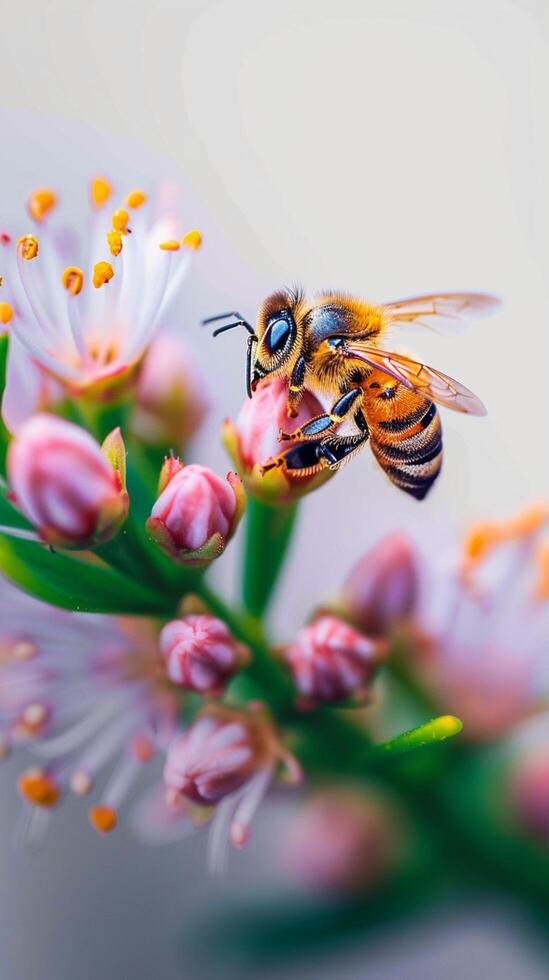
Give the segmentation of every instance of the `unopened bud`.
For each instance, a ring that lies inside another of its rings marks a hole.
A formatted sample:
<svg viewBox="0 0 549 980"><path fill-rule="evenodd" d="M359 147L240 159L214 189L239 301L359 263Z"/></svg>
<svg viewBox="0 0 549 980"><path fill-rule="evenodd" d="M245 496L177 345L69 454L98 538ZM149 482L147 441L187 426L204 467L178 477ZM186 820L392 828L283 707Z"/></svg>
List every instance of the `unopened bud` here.
<svg viewBox="0 0 549 980"><path fill-rule="evenodd" d="M221 621L209 615L189 615L184 618L170 622L160 633L160 648L163 655L170 680L177 685L189 690L193 690L201 694L221 695L228 679L249 661L249 652L246 647L236 641L226 625Z"/></svg>
<svg viewBox="0 0 549 980"><path fill-rule="evenodd" d="M234 532L245 507L245 496L241 481L237 475L230 473L225 481L204 465L192 464L185 467L175 459L167 458L160 479L160 495L153 507L147 526L150 537L171 557L185 565L204 566L220 555Z"/></svg>
<svg viewBox="0 0 549 980"><path fill-rule="evenodd" d="M343 603L354 623L369 636L386 636L410 617L415 611L419 596L420 566L419 556L411 539L403 533L395 533L385 537L365 554L352 569L343 586Z"/></svg>
<svg viewBox="0 0 549 980"><path fill-rule="evenodd" d="M292 674L303 707L310 707L323 702L335 702L351 698L363 700L368 696L373 676L382 658L383 648L333 615L322 615L316 621L300 630L292 644L284 650L283 656Z"/></svg>
<svg viewBox="0 0 549 980"><path fill-rule="evenodd" d="M40 414L30 418L10 445L7 465L10 486L17 504L26 517L36 528L43 540L54 546L84 550L107 540L115 534L127 516L128 500L121 471L115 468L89 433L72 423L48 414ZM123 444L117 429L105 442L110 446Z"/></svg>

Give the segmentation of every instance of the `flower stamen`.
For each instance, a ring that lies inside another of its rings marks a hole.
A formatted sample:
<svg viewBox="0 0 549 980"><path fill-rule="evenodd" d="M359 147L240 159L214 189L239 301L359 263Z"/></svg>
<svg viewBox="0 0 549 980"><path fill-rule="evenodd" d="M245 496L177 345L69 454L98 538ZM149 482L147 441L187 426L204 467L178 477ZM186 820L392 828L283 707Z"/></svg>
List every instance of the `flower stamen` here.
<svg viewBox="0 0 549 980"><path fill-rule="evenodd" d="M112 187L109 181L101 177L97 177L92 180L90 187L90 194L93 207L97 209L102 208L107 203L111 196L112 192Z"/></svg>
<svg viewBox="0 0 549 980"><path fill-rule="evenodd" d="M124 209L119 209L112 215L112 226L114 230L119 232L123 235L128 234L128 225L129 217L128 212Z"/></svg>
<svg viewBox="0 0 549 980"><path fill-rule="evenodd" d="M19 791L29 803L35 806L42 807L47 809L52 808L58 803L61 797L61 788L53 776L42 769L38 768L32 768L23 773L19 779L18 786Z"/></svg>
<svg viewBox="0 0 549 980"><path fill-rule="evenodd" d="M6 325L12 320L13 316L13 310L9 303L4 301L0 303L0 324Z"/></svg>
<svg viewBox="0 0 549 980"><path fill-rule="evenodd" d="M66 290L73 296L78 295L82 290L84 282L84 276L83 272L80 268L73 266L69 266L62 272L62 287Z"/></svg>
<svg viewBox="0 0 549 980"><path fill-rule="evenodd" d="M126 206L131 209L137 209L141 207L146 202L147 198L146 194L140 190L136 190L127 195L126 201Z"/></svg>
<svg viewBox="0 0 549 980"><path fill-rule="evenodd" d="M111 254L115 257L121 253L123 245L122 238L122 233L118 230L112 229L107 234L107 240Z"/></svg>
<svg viewBox="0 0 549 980"><path fill-rule="evenodd" d="M39 224L46 216L55 206L57 202L57 198L54 192L48 189L38 189L31 194L27 203L27 208L30 216Z"/></svg>
<svg viewBox="0 0 549 980"><path fill-rule="evenodd" d="M191 230L183 237L182 241L182 245L194 251L199 250L202 244L202 237L201 233L197 230Z"/></svg>
<svg viewBox="0 0 549 980"><path fill-rule="evenodd" d="M103 805L98 805L91 808L89 815L89 819L92 826L98 833L105 834L112 832L117 827L117 814L115 809L109 806Z"/></svg>
<svg viewBox="0 0 549 980"><path fill-rule="evenodd" d="M108 261L100 261L95 263L93 273L93 284L95 288L99 288L110 281L115 275L113 267Z"/></svg>
<svg viewBox="0 0 549 980"><path fill-rule="evenodd" d="M31 234L27 234L20 238L17 243L17 248L23 259L27 261L37 257L39 249L38 241L35 236Z"/></svg>

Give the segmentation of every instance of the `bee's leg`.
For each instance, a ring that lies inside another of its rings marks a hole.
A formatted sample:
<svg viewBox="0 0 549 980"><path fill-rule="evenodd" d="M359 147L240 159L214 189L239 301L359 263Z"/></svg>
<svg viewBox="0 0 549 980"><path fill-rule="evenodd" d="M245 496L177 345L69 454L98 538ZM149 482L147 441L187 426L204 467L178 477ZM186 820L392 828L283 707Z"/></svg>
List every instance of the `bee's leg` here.
<svg viewBox="0 0 549 980"><path fill-rule="evenodd" d="M289 418L296 418L304 389L304 384L306 369L306 363L304 355L300 355L294 366L290 379L289 384L287 412Z"/></svg>
<svg viewBox="0 0 549 980"><path fill-rule="evenodd" d="M279 441L304 441L312 439L324 438L330 435L353 413L356 417L363 394L362 388L356 386L347 391L335 402L330 412L314 417L303 426L290 433L279 432Z"/></svg>
<svg viewBox="0 0 549 980"><path fill-rule="evenodd" d="M338 470L343 464L347 462L360 451L368 440L369 436L369 432L367 427L358 435L340 436L335 435L320 443L318 449L318 453L331 470Z"/></svg>
<svg viewBox="0 0 549 980"><path fill-rule="evenodd" d="M328 462L321 453L321 441L317 439L316 441L307 441L296 445L284 451L277 456L267 460L261 468L262 475L272 469L280 467L285 472L290 472L295 476L299 477L312 476L327 466Z"/></svg>
<svg viewBox="0 0 549 980"><path fill-rule="evenodd" d="M310 477L327 467L336 471L341 465L351 459L364 446L368 439L369 433L367 426L365 430L355 435L343 436L335 435L327 439L308 440L301 442L266 462L261 468L263 474L276 467L282 468L284 472L290 473L295 477Z"/></svg>

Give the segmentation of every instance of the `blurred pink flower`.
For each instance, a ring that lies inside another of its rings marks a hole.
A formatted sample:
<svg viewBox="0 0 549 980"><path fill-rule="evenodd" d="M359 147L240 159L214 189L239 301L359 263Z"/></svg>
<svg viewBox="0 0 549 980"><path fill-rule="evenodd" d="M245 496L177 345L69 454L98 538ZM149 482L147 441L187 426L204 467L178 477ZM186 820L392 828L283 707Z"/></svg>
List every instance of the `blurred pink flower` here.
<svg viewBox="0 0 549 980"><path fill-rule="evenodd" d="M459 716L463 722L465 738L483 741L499 738L543 705L549 688L549 674L546 655L546 638L549 633L548 585L543 576L545 566L540 564L547 551L540 546L549 516L549 507L535 507L509 520L478 525L466 536L459 561L451 569L433 569L417 611L414 642L410 645L410 658L406 666L416 671L425 688L441 708Z"/></svg>
<svg viewBox="0 0 549 980"><path fill-rule="evenodd" d="M64 612L41 603L1 582L0 593L0 758L24 744L32 753L34 763L21 774L18 786L23 799L34 808L28 813L31 833L38 832L46 812L58 804L66 793L92 797L99 774L111 769L107 781L89 812L91 825L100 832L108 832L116 827L118 810L147 763L164 750L179 729L180 692L166 682L155 625L146 620L131 620Z"/></svg>
<svg viewBox="0 0 549 980"><path fill-rule="evenodd" d="M339 701L352 697L361 700L368 696L373 676L382 659L383 647L333 615L321 615L318 619L298 632L294 640L283 652L283 656L292 674L303 707L311 707L318 703Z"/></svg>
<svg viewBox="0 0 549 980"><path fill-rule="evenodd" d="M248 649L234 638L225 623L210 615L189 615L184 618L172 621L163 628L160 635L160 648L166 664L167 674L173 683L183 688L212 696L221 696L229 678L249 661L250 655Z"/></svg>
<svg viewBox="0 0 549 980"><path fill-rule="evenodd" d="M545 844L549 843L549 752L546 741L544 746L522 753L515 759L508 783L508 799L514 819L525 833L541 841Z"/></svg>
<svg viewBox="0 0 549 980"><path fill-rule="evenodd" d="M399 846L396 818L387 804L375 794L364 792L355 787L329 787L320 792L301 808L282 841L282 862L289 876L300 885L317 892L349 893L373 888L395 868Z"/></svg>
<svg viewBox="0 0 549 980"><path fill-rule="evenodd" d="M245 846L250 836L250 821L273 780L277 764L284 763L288 781L297 782L302 777L297 763L284 749L269 719L264 715L247 711L234 711L224 707L205 709L190 728L174 740L168 750L164 772L164 777L170 804L177 805L182 797L201 807L216 807L211 839L210 864L213 871L218 870L222 862L227 828L232 844L237 847Z"/></svg>
<svg viewBox="0 0 549 980"><path fill-rule="evenodd" d="M225 482L207 467L197 464L185 466L175 459L168 458L163 468L160 481L160 494L152 509L147 525L150 537L171 557L184 564L198 566L207 564L222 553L228 541L233 535L245 507L245 496L240 478L233 473L229 473Z"/></svg>
<svg viewBox="0 0 549 980"><path fill-rule="evenodd" d="M412 539L403 533L396 532L387 536L365 553L352 569L343 585L342 596L345 610L356 626L369 635L387 637L393 630L406 623L416 610L420 592L420 557Z"/></svg>
<svg viewBox="0 0 549 980"><path fill-rule="evenodd" d="M87 431L67 421L48 414L32 416L9 446L7 466L10 489L17 505L38 531L43 540L58 547L84 549L107 540L115 534L127 515L128 499L124 483L124 448L118 429L104 443L104 451Z"/></svg>
<svg viewBox="0 0 549 980"><path fill-rule="evenodd" d="M191 440L203 422L209 406L203 383L181 337L175 332L163 331L154 338L143 360L138 377L135 408L132 419L132 429L144 444L165 448L171 447L178 452Z"/></svg>
<svg viewBox="0 0 549 980"><path fill-rule="evenodd" d="M93 392L93 398L107 400L117 396L132 382L134 370L160 324L164 312L189 269L193 255L200 244L200 235L193 231L178 241L176 215L146 218L150 207L145 194L139 191L129 194L122 206L108 207L111 196L111 184L100 178L91 182L92 221L86 240L79 242L56 223L57 197L51 190L39 190L30 195L27 207L31 221L37 224L36 234L24 234L21 238L5 233L0 238L8 262L4 292L12 312L7 328L11 336L3 414L7 425L13 432L32 411L44 406L44 374L58 383L59 390L49 389L48 394Z"/></svg>
<svg viewBox="0 0 549 980"><path fill-rule="evenodd" d="M223 429L223 440L234 464L251 493L267 501L288 502L299 497L324 483L334 473L328 468L297 475L290 469L278 466L263 473L262 466L298 444L291 441L279 442L279 432L300 427L313 417L323 412L322 405L312 393L306 391L303 396L297 416L290 421L287 412L288 389L285 380L278 378L261 381L250 399L246 400L236 421L226 420ZM309 444L313 453L314 444ZM312 464L316 467L317 461Z"/></svg>

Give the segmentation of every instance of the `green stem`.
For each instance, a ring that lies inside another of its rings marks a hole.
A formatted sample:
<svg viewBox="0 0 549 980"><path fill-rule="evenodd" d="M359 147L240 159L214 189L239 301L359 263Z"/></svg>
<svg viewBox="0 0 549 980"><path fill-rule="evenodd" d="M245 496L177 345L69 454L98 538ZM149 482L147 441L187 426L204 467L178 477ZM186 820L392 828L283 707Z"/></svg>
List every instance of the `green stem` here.
<svg viewBox="0 0 549 980"><path fill-rule="evenodd" d="M297 503L289 505L270 505L250 496L248 503L246 518L246 531L243 574L242 601L246 611L259 619L265 612L271 598L286 555L297 515Z"/></svg>

